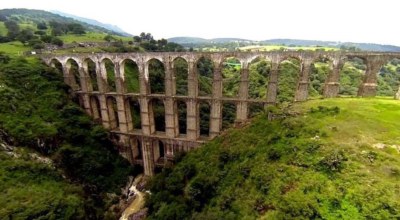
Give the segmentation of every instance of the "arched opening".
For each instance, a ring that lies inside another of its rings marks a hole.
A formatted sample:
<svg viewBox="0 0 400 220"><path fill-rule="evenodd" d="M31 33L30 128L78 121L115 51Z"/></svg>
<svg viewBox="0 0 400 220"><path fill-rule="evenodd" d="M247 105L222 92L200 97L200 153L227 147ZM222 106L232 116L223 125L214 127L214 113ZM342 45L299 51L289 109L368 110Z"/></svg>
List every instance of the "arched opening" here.
<svg viewBox="0 0 400 220"><path fill-rule="evenodd" d="M249 66L249 81L248 92L249 98L254 99L266 99L267 95L267 90L269 79L271 68L271 62L263 58L258 57L251 62Z"/></svg>
<svg viewBox="0 0 400 220"><path fill-rule="evenodd" d="M187 132L187 107L185 102L183 101L177 101L177 105L178 119L179 130L179 134L186 134Z"/></svg>
<svg viewBox="0 0 400 220"><path fill-rule="evenodd" d="M328 58L324 57L321 57L316 60L315 60L311 66L310 75L310 83L308 89L308 97L311 98L319 98L323 96L324 89L326 80L328 75L332 72L333 68L332 63Z"/></svg>
<svg viewBox="0 0 400 220"><path fill-rule="evenodd" d="M74 60L72 59L68 59L67 64L67 65L69 72L68 71L69 76L72 81L71 83L70 81L72 89L76 91L82 90L81 89L81 83L80 78L79 67L78 63Z"/></svg>
<svg viewBox="0 0 400 220"><path fill-rule="evenodd" d="M165 70L164 65L160 60L156 59L152 59L148 61L148 68L150 93L155 94L164 94L165 92Z"/></svg>
<svg viewBox="0 0 400 220"><path fill-rule="evenodd" d="M236 116L236 106L234 103L224 102L222 106L222 128L223 130L228 128L232 126L234 124Z"/></svg>
<svg viewBox="0 0 400 220"><path fill-rule="evenodd" d="M378 74L378 78L377 96L388 96L393 97L398 90L399 89L400 75L400 59L395 58L387 63L383 66L381 68Z"/></svg>
<svg viewBox="0 0 400 220"><path fill-rule="evenodd" d="M106 72L107 81L108 89L109 92L116 92L116 81L115 70L115 66L113 62L109 59L107 58L102 61L102 67L104 72Z"/></svg>
<svg viewBox="0 0 400 220"><path fill-rule="evenodd" d="M187 96L188 94L188 64L186 60L180 57L177 57L173 62L173 67L175 79L176 87L176 95L180 95Z"/></svg>
<svg viewBox="0 0 400 220"><path fill-rule="evenodd" d="M222 82L223 90L223 96L226 97L237 97L239 89L241 74L241 64L239 60L237 58L233 57L227 57L222 64L222 68L221 71L223 83Z"/></svg>
<svg viewBox="0 0 400 220"><path fill-rule="evenodd" d="M213 79L214 65L211 59L209 58L201 57L197 62L196 66L196 70L198 79L198 95L201 96L211 96L212 94L212 85Z"/></svg>
<svg viewBox="0 0 400 220"><path fill-rule="evenodd" d="M249 103L248 108L248 114L249 118L251 118L256 116L265 112L264 105L263 103Z"/></svg>
<svg viewBox="0 0 400 220"><path fill-rule="evenodd" d="M340 84L339 95L346 96L356 96L363 79L363 77L365 74L366 68L367 68L363 59L356 57L352 57L354 58L349 58L344 64L340 72Z"/></svg>
<svg viewBox="0 0 400 220"><path fill-rule="evenodd" d="M158 99L152 99L149 103L150 111L152 117L149 119L152 120L152 124L154 125L154 129L153 129L152 133L157 132L165 132L166 123L165 122L165 107L163 101Z"/></svg>
<svg viewBox="0 0 400 220"><path fill-rule="evenodd" d="M142 129L141 116L140 104L138 100L136 98L130 97L126 99L126 106L127 110L126 111L128 115L127 116L127 120L130 121L131 121L131 125L129 128L130 130L134 129L132 130Z"/></svg>
<svg viewBox="0 0 400 220"><path fill-rule="evenodd" d="M141 141L136 138L131 138L131 140L132 152L134 160L143 160L143 155Z"/></svg>
<svg viewBox="0 0 400 220"><path fill-rule="evenodd" d="M101 119L101 108L100 103L97 97L95 96L91 96L90 99L91 108L92 116L95 119Z"/></svg>
<svg viewBox="0 0 400 220"><path fill-rule="evenodd" d="M50 62L50 66L56 69L59 74L62 75L63 75L63 67L61 63L62 62L60 62L56 59L52 59Z"/></svg>
<svg viewBox="0 0 400 220"><path fill-rule="evenodd" d="M164 144L163 142L159 140L158 143L159 157L160 158L164 158L165 156L165 149Z"/></svg>
<svg viewBox="0 0 400 220"><path fill-rule="evenodd" d="M295 58L287 58L279 64L278 75L278 81L277 102L283 103L281 102L293 102L295 97L296 90L301 67L301 63L299 59Z"/></svg>
<svg viewBox="0 0 400 220"><path fill-rule="evenodd" d="M201 102L198 104L199 114L199 128L200 136L204 136L208 137L209 136L210 126L210 113L211 107L210 109L210 104L206 102Z"/></svg>
<svg viewBox="0 0 400 220"><path fill-rule="evenodd" d="M91 59L88 58L84 60L84 65L85 75L86 73L90 80L90 89L93 91L99 91L97 80L96 65Z"/></svg>
<svg viewBox="0 0 400 220"><path fill-rule="evenodd" d="M140 93L140 91L139 70L137 64L133 61L129 59L123 61L120 68L120 74L124 76L124 85L127 93Z"/></svg>
<svg viewBox="0 0 400 220"><path fill-rule="evenodd" d="M118 110L117 105L116 99L113 97L108 97L107 100L107 107L109 118L110 127L111 129L115 129L119 128Z"/></svg>

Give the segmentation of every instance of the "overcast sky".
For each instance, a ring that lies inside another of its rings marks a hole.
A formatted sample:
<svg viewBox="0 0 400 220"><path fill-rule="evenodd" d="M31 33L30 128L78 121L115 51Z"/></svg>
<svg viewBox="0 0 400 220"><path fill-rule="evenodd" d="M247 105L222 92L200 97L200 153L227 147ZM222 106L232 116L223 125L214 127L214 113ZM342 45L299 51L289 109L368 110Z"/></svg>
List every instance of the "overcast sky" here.
<svg viewBox="0 0 400 220"><path fill-rule="evenodd" d="M279 38L363 42L400 45L399 11L398 2L393 0L370 0L366 1L356 0L202 0L196 1L188 0L70 0L0 0L0 8L25 8L49 10L56 10L97 20L101 22L113 24L132 34L137 35L141 32L150 32L157 38L168 38L178 36L190 36L207 38L226 37L233 37L260 40Z"/></svg>

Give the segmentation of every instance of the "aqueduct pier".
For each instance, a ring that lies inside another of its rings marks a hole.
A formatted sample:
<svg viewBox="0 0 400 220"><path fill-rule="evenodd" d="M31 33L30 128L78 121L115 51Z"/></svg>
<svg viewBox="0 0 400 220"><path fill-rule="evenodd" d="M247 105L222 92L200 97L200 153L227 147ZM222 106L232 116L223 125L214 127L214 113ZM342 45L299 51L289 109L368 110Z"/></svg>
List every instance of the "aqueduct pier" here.
<svg viewBox="0 0 400 220"><path fill-rule="evenodd" d="M367 68L358 91L359 96L374 96L377 88L377 75L381 67L386 63L395 58L400 59L400 53L362 52L351 52L275 51L273 52L217 52L213 53L191 52L156 52L134 53L107 53L85 54L55 55L44 55L40 57L49 65L55 67L57 63L61 67L65 81L73 90L74 94L78 97L81 105L89 115L98 120L108 129L119 144L121 154L127 158L132 164L138 164L143 166L146 175L153 175L155 167L162 166L174 157L175 152L187 151L195 148L205 141L213 138L221 132L222 124L222 103L227 102L233 103L236 107L235 122L239 123L248 119L249 106L253 103L265 105L276 103L279 76L278 71L280 63L289 58L299 59L301 65L294 100L303 101L307 99L311 64L322 57L331 61L332 69L325 82L323 94L326 98L338 96L340 72L346 60L356 57L363 60ZM251 99L248 94L249 82L249 65L255 58L264 58L271 62L266 99ZM221 71L224 60L229 57L233 57L240 61L241 66L240 73L239 90L236 97L224 97L222 93L222 80ZM199 96L199 85L196 66L201 57L210 59L214 66L212 80L212 94L205 96ZM153 94L150 89L149 72L149 61L155 59L163 64L165 74L164 83L166 91L162 94ZM176 77L174 73L174 61L178 58L184 59L187 63L187 95L176 95ZM139 74L139 90L135 93L128 92L125 78L124 63L129 60L133 61L137 66ZM156 131L152 100L159 100L164 104L165 112L165 132ZM206 102L210 108L209 135L205 137L200 135L199 103ZM177 101L185 103L186 107L186 133L182 134L179 130ZM107 81L106 59L114 64L115 83L116 91L111 91ZM140 129L135 128L131 111L132 105L129 99L135 99L140 105ZM88 60L95 64L95 81L97 85L95 90L89 74ZM76 62L79 76L74 76L71 72L71 62Z"/></svg>

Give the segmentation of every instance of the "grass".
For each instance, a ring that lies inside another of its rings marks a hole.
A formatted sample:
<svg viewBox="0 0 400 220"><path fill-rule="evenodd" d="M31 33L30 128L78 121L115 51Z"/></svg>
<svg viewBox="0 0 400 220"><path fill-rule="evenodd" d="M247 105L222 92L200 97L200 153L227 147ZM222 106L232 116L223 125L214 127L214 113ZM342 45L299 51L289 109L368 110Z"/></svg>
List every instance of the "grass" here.
<svg viewBox="0 0 400 220"><path fill-rule="evenodd" d="M321 121L315 121L312 126L316 128L325 129L328 134L327 140L334 142L337 144L350 145L355 145L360 146L365 145L372 146L373 144L382 143L392 145L400 145L400 121L398 120L400 117L400 101L387 97L369 98L348 98L332 99L314 100L295 105L296 108L303 112L311 108L315 108L320 105L328 107L338 106L341 110L342 113L334 117L328 117Z"/></svg>
<svg viewBox="0 0 400 220"><path fill-rule="evenodd" d="M0 22L0 34L1 36L5 36L7 34L7 30L4 24L4 22Z"/></svg>
<svg viewBox="0 0 400 220"><path fill-rule="evenodd" d="M77 35L69 34L58 37L65 42L63 43L84 42L105 42L104 39L104 38L107 34L106 33L92 32L87 32L86 34L82 35ZM115 36L115 38L119 40L120 39L124 41L126 41L133 40L129 37L119 37Z"/></svg>
<svg viewBox="0 0 400 220"><path fill-rule="evenodd" d="M0 51L4 52L9 55L14 56L24 55L22 53L32 50L32 48L28 46L24 46L21 42L17 41L13 41L13 42L4 43L0 43Z"/></svg>

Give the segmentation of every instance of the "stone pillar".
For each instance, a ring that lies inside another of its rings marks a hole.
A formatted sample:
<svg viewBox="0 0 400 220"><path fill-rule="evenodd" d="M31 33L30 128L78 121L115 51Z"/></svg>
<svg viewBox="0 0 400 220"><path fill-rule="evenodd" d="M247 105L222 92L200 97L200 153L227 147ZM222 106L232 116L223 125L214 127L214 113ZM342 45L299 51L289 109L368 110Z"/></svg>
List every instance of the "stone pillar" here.
<svg viewBox="0 0 400 220"><path fill-rule="evenodd" d="M216 137L220 133L222 126L222 104L221 100L222 94L222 78L220 65L215 65L216 67L214 70L214 74L212 88L213 92L212 97L211 107L210 118L210 137L212 138Z"/></svg>
<svg viewBox="0 0 400 220"><path fill-rule="evenodd" d="M301 71L299 77L296 91L295 96L295 101L303 101L307 100L308 95L309 77L309 76L311 69L312 60L306 59L301 63Z"/></svg>
<svg viewBox="0 0 400 220"><path fill-rule="evenodd" d="M90 102L90 98L88 93L89 91L89 85L90 79L88 75L82 66L79 66L79 73L81 85L80 84L82 93L77 95L81 96L81 97L83 101L83 106L82 106L87 114L92 115L91 107Z"/></svg>
<svg viewBox="0 0 400 220"><path fill-rule="evenodd" d="M245 100L249 99L248 98L249 76L249 72L248 65L244 64L242 69L241 70L241 77L240 81L238 99L239 97L240 101L237 105L236 120L237 123L241 123L247 120L248 114L248 104Z"/></svg>
<svg viewBox="0 0 400 220"><path fill-rule="evenodd" d="M196 63L192 61L188 61L188 94L189 100L186 101L187 109L187 138L190 140L197 140L199 136L199 112L196 99L198 95L198 79L197 74L195 70L196 66L195 67Z"/></svg>
<svg viewBox="0 0 400 220"><path fill-rule="evenodd" d="M358 96L367 97L372 97L376 95L377 87L377 76L379 71L384 63L385 62L379 58L381 57L375 56L373 57L367 57L366 62L367 68L363 81L359 87L358 94Z"/></svg>
<svg viewBox="0 0 400 220"><path fill-rule="evenodd" d="M278 73L279 63L275 62L272 62L271 65L270 77L268 82L267 95L267 101L269 104L273 104L277 102L277 98L278 80Z"/></svg>
<svg viewBox="0 0 400 220"><path fill-rule="evenodd" d="M398 90L397 92L398 93L396 93L394 98L397 100L400 100L400 86Z"/></svg>
<svg viewBox="0 0 400 220"><path fill-rule="evenodd" d="M73 92L76 91L76 85L77 87L74 77L71 75L70 70L71 68L69 63L65 63L67 64L63 65L63 72L64 82L71 87Z"/></svg>
<svg viewBox="0 0 400 220"><path fill-rule="evenodd" d="M100 105L100 110L102 123L103 125L106 129L110 129L110 122L108 113L106 97L104 93L107 92L106 76L104 75L106 74L101 66L101 64L102 63L98 62L96 64L96 72L98 85L100 94L98 96L99 101Z"/></svg>
<svg viewBox="0 0 400 220"><path fill-rule="evenodd" d="M127 114L131 112L126 112L126 110L124 96L122 95L124 91L123 86L123 82L121 78L119 63L117 61L115 64L114 62L114 67L116 86L116 90L118 95L114 98L116 98L118 115L119 125L119 131L124 133L128 132L128 129Z"/></svg>
<svg viewBox="0 0 400 220"><path fill-rule="evenodd" d="M148 138L142 138L143 159L144 173L147 176L153 176L154 174L154 168L155 164L154 161L154 157L152 141Z"/></svg>
<svg viewBox="0 0 400 220"><path fill-rule="evenodd" d="M333 63L333 68L331 72L328 76L325 82L324 89L324 97L327 98L333 98L338 96L340 87L340 82L339 84L340 76L340 69L342 68L343 64L342 60L338 58L332 61Z"/></svg>
<svg viewBox="0 0 400 220"><path fill-rule="evenodd" d="M137 63L139 72L140 93L141 97L139 98L140 106L140 111L142 127L142 131L143 135L147 136L151 135L151 132L155 129L151 127L151 120L155 120L150 118L151 112L151 105L149 105L149 100L146 96L149 94L148 73L147 65L144 63ZM142 138L141 143L142 141L143 162L144 170L144 174L148 176L154 176L154 168L155 164L154 161L153 148L152 141L148 138ZM153 125L154 127L154 122Z"/></svg>
<svg viewBox="0 0 400 220"><path fill-rule="evenodd" d="M169 60L165 59L164 59L166 63L164 63L165 75L165 101L164 99L165 116L166 136L170 138L174 138L178 134L177 131L178 125L177 123L178 119L178 115L176 105L172 97L174 95L173 80L173 74Z"/></svg>

